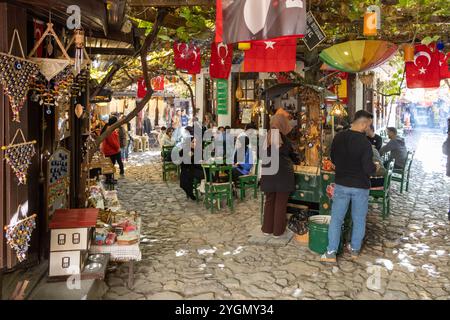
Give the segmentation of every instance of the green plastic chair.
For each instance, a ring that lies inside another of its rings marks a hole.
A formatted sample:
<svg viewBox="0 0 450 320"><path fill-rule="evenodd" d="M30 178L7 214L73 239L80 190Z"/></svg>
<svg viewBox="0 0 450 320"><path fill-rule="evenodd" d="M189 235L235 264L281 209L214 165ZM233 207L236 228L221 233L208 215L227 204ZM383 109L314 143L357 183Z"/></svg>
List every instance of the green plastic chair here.
<svg viewBox="0 0 450 320"><path fill-rule="evenodd" d="M407 193L409 190L409 185L410 171L415 152L408 151L407 158L403 169L394 169L392 177L392 180L396 182L400 182L400 192L403 193L404 186Z"/></svg>
<svg viewBox="0 0 450 320"><path fill-rule="evenodd" d="M230 208L232 212L234 212L233 199L232 167L233 166L225 166L207 165L203 165L204 174L206 178L205 185L205 193L204 198L205 206L211 210L211 213L214 213L215 204L217 204L220 211L221 200L224 198L227 200L227 204ZM222 183L218 182L214 182L214 178L218 175L226 175L228 181ZM209 170L209 175L206 174L206 168L210 169Z"/></svg>
<svg viewBox="0 0 450 320"><path fill-rule="evenodd" d="M239 188L240 192L240 200L243 200L245 197L246 189L253 189L254 194L254 198L257 199L258 197L258 178L259 158L253 168L254 170L253 174L239 176L238 179L237 187Z"/></svg>
<svg viewBox="0 0 450 320"><path fill-rule="evenodd" d="M176 172L178 178L179 176L179 166L170 161L167 160L173 149L173 146L163 146L162 148L161 155L163 163L162 162L162 167L163 181L167 181L167 175L171 173L172 172Z"/></svg>
<svg viewBox="0 0 450 320"><path fill-rule="evenodd" d="M369 202L371 204L382 204L383 207L382 212L382 216L384 220L390 213L390 189L391 183L394 167L394 160L391 160L388 165L388 169L385 175L384 180L384 185L382 188L378 188L370 189L369 194L370 197Z"/></svg>

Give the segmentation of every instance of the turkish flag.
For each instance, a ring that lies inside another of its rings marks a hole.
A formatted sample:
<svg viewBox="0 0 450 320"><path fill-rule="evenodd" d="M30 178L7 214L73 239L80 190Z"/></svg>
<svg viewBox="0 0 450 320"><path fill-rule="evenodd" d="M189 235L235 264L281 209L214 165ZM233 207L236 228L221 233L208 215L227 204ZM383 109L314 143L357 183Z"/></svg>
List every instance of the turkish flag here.
<svg viewBox="0 0 450 320"><path fill-rule="evenodd" d="M174 60L176 68L182 70L186 71L190 74L197 74L201 72L201 57L200 48L192 44L181 43L175 42L173 47L174 55Z"/></svg>
<svg viewBox="0 0 450 320"><path fill-rule="evenodd" d="M406 76L407 88L438 88L440 85L440 79L439 52L435 48L420 44L415 46L415 54L413 62L406 62Z"/></svg>
<svg viewBox="0 0 450 320"><path fill-rule="evenodd" d="M146 96L147 91L145 82L144 77L142 77L138 79L138 83L137 97L141 99Z"/></svg>
<svg viewBox="0 0 450 320"><path fill-rule="evenodd" d="M290 37L278 38L261 41L255 41L251 42L251 49L246 51L245 52L243 72L286 72L295 70L296 66L296 49L297 39Z"/></svg>
<svg viewBox="0 0 450 320"><path fill-rule="evenodd" d="M441 79L445 79L450 78L450 72L448 62L448 60L450 56L450 52L446 54L442 52L439 52L439 59L440 73L440 77Z"/></svg>
<svg viewBox="0 0 450 320"><path fill-rule="evenodd" d="M34 19L33 18L34 30L34 44L36 44L42 36L44 32L44 23L41 21ZM37 48L36 53L36 57L42 57L43 51L43 41L40 46Z"/></svg>
<svg viewBox="0 0 450 320"><path fill-rule="evenodd" d="M216 43L223 42L227 44L239 42L269 39L286 36L302 37L306 32L306 2L301 0L216 0Z"/></svg>
<svg viewBox="0 0 450 320"><path fill-rule="evenodd" d="M158 91L163 91L164 89L164 76L160 75L162 76L160 76L153 78L152 77L151 83L153 90Z"/></svg>
<svg viewBox="0 0 450 320"><path fill-rule="evenodd" d="M227 45L222 43L211 43L210 74L211 78L228 79L230 73L232 64L233 48L231 44Z"/></svg>

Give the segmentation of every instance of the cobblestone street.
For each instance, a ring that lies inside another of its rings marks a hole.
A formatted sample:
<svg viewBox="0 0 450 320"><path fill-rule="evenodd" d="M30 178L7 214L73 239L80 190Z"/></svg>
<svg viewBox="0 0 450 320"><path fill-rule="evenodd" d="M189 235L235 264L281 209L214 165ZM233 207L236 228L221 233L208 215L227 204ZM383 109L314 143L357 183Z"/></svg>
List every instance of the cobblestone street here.
<svg viewBox="0 0 450 320"><path fill-rule="evenodd" d="M158 151L142 154L133 154L126 168L126 178L119 180L118 188L119 198L123 207L140 213L143 221L141 247L143 258L135 267L135 284L131 290L125 286L128 270L125 265L107 276L108 291L103 299L348 299L450 299L450 255L449 224L447 219L448 201L445 173L445 159L440 149L445 136L441 132L429 130L406 138L409 149L417 148L413 165L409 192L399 194L399 183L393 183L393 198L391 204L391 215L383 222L379 208L370 207L365 244L360 257L355 263L346 255L339 257L337 266L319 263L319 256L293 239L286 246L258 245L249 243L249 239L260 227L259 205L261 199L256 200L248 195L246 201L236 201L235 213L230 213L226 208L213 215L200 203L188 200L176 181L163 182Z"/></svg>

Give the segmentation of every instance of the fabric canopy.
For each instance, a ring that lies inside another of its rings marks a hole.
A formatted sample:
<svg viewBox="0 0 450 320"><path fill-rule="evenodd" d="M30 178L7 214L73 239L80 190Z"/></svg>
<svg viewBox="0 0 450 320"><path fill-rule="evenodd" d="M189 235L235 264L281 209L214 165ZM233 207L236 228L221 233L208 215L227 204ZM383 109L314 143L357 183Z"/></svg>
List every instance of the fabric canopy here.
<svg viewBox="0 0 450 320"><path fill-rule="evenodd" d="M331 67L338 70L352 73L363 72L379 66L391 58L398 51L398 46L390 42L379 40L355 40L338 44L324 50L320 54L320 58Z"/></svg>

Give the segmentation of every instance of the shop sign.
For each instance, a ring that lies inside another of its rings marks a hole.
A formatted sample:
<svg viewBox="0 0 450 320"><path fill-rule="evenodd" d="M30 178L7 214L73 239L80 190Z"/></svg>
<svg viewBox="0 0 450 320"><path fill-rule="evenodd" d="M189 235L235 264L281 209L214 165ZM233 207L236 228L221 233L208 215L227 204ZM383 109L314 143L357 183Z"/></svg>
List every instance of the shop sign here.
<svg viewBox="0 0 450 320"><path fill-rule="evenodd" d="M303 39L304 42L307 47L310 51L312 50L323 41L325 40L326 36L324 32L315 18L311 12L307 12L306 19L306 33Z"/></svg>
<svg viewBox="0 0 450 320"><path fill-rule="evenodd" d="M226 115L228 111L228 80L226 79L217 79L216 81L217 87L217 113L219 114Z"/></svg>

